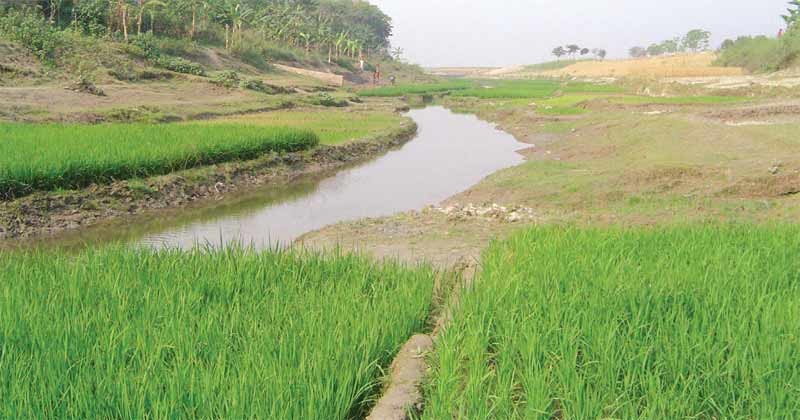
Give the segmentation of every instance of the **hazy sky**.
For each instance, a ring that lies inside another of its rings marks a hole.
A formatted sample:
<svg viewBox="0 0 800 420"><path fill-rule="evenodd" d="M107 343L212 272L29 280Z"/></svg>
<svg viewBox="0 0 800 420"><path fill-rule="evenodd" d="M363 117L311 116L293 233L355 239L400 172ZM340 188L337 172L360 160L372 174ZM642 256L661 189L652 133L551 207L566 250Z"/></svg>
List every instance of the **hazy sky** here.
<svg viewBox="0 0 800 420"><path fill-rule="evenodd" d="M511 0L368 0L380 7L394 19L395 33L393 44L404 48L407 60L427 66L501 66L531 63L554 59L549 54L555 46L572 43L591 48L606 48L612 57L623 57L631 46L649 44L686 33L690 29L701 28L711 31L716 45L726 38L749 34L776 34L783 23L779 15L785 12L787 0Z"/></svg>

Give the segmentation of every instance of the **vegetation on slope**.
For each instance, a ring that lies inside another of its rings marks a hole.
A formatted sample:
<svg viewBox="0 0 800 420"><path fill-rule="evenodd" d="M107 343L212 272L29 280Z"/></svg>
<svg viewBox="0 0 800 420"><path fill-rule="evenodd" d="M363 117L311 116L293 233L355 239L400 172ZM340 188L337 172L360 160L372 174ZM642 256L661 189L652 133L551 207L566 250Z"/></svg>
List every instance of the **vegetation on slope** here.
<svg viewBox="0 0 800 420"><path fill-rule="evenodd" d="M800 327L797 322L800 292L797 276L800 266L795 256L800 249L800 232L796 227L702 226L673 228L585 230L559 227L528 230L505 242L494 244L485 254L482 273L454 310L453 320L437 344L424 418L793 418L800 415Z"/></svg>
<svg viewBox="0 0 800 420"><path fill-rule="evenodd" d="M318 143L317 135L309 131L285 128L270 128L242 125L171 124L167 125L113 124L92 126L51 124L39 125L7 124L0 124L0 198L8 199L38 191L79 188L94 183L106 183L116 180L164 174L198 166L234 160L254 158L268 152L291 152L309 149Z"/></svg>
<svg viewBox="0 0 800 420"><path fill-rule="evenodd" d="M725 43L716 64L724 66L742 67L755 72L774 71L790 67L797 64L800 57L800 29L792 29L779 39L762 36L752 37L746 36Z"/></svg>
<svg viewBox="0 0 800 420"><path fill-rule="evenodd" d="M800 64L800 27L798 23L800 19L800 0L791 0L787 14L782 16L787 26L786 30L781 30L778 39L765 36L742 36L735 40L727 40L723 42L720 51L720 55L717 65L742 67L752 71L776 71Z"/></svg>
<svg viewBox="0 0 800 420"><path fill-rule="evenodd" d="M411 270L392 264L379 265L359 257L258 253L246 250L163 252L110 248L69 255L58 252L0 253L0 290L4 302L0 311L0 418L209 418L342 419L359 413L361 403L372 392L381 369L409 336L423 327L429 314L434 274L427 268Z"/></svg>

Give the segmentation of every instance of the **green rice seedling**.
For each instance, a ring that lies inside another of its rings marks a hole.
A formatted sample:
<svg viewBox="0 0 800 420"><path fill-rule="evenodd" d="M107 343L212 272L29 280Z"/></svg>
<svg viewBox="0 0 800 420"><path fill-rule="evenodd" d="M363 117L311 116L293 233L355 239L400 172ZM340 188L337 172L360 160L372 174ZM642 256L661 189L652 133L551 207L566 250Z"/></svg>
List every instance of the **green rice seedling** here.
<svg viewBox="0 0 800 420"><path fill-rule="evenodd" d="M362 111L343 111L336 109L324 109L316 110L312 113L302 109L292 109L231 117L205 122L212 125L221 124L240 124L260 126L287 126L312 131L318 135L321 144L333 145L382 135L396 130L408 121L405 117L395 113Z"/></svg>
<svg viewBox="0 0 800 420"><path fill-rule="evenodd" d="M564 93L620 93L624 92L624 89L618 86L609 84L602 84L587 82L569 82L562 89Z"/></svg>
<svg viewBox="0 0 800 420"><path fill-rule="evenodd" d="M616 418L621 419L784 419L800 417L800 259L800 227L728 226L702 225L685 227L582 229L566 227L533 228L492 246L484 255L482 272L453 311L453 321L440 338L432 358L432 374L426 390L425 418L572 419Z"/></svg>
<svg viewBox="0 0 800 420"><path fill-rule="evenodd" d="M181 251L148 251L113 247L70 255L55 251L0 254L0 418L206 418L343 419L362 414L363 403L375 389L381 371L408 337L424 328L430 309L434 278L431 268L408 269L393 263L379 264L360 257L336 254L327 256L292 253L259 253L245 249Z"/></svg>
<svg viewBox="0 0 800 420"><path fill-rule="evenodd" d="M313 132L286 128L274 128L234 125L176 124L152 125L139 124L71 125L49 124L39 125L0 123L0 198L8 199L39 191L80 188L93 183L107 183L116 180L159 175L203 165L243 159L251 159L269 152L289 152L305 150L315 146L319 140Z"/></svg>
<svg viewBox="0 0 800 420"><path fill-rule="evenodd" d="M438 83L397 85L395 86L389 86L363 90L358 93L361 97L399 97L409 95L423 95L449 92L463 90L472 87L472 82L464 80L457 80Z"/></svg>
<svg viewBox="0 0 800 420"><path fill-rule="evenodd" d="M559 83L548 80L491 80L489 81L479 81L478 86L468 89L456 91L451 94L454 96L469 97L475 97L483 99L527 99L544 98L552 96L559 88Z"/></svg>

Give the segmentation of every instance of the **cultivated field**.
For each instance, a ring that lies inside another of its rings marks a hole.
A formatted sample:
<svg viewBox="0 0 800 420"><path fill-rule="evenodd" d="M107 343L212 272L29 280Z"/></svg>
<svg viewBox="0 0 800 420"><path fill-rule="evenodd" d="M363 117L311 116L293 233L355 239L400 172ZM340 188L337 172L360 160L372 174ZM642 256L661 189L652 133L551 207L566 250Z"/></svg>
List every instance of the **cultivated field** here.
<svg viewBox="0 0 800 420"><path fill-rule="evenodd" d="M797 321L800 304L800 287L797 281L800 265L795 257L800 250L800 231L795 227L703 226L675 228L617 229L538 228L519 233L507 241L494 244L484 255L482 270L471 289L455 307L452 321L440 338L431 359L433 367L426 390L425 418L505 418L794 418L800 415L800 340Z"/></svg>
<svg viewBox="0 0 800 420"><path fill-rule="evenodd" d="M408 122L406 118L396 113L381 111L380 104L372 104L367 108L341 110L337 109L314 109L312 113L309 109L301 109L285 110L232 117L228 117L210 121L209 124L260 126L271 127L292 127L298 129L313 131L319 138L321 144L335 145L345 143L349 141L376 137L391 131Z"/></svg>
<svg viewBox="0 0 800 420"><path fill-rule="evenodd" d="M251 159L269 152L288 152L304 150L316 145L319 139L313 132L290 128L269 128L232 124L211 126L202 124L164 125L133 125L115 124L94 126L49 124L40 125L20 124L0 124L0 188L0 197L12 198L38 191L79 188L94 183L105 183L117 180L158 175L209 164L242 159Z"/></svg>
<svg viewBox="0 0 800 420"><path fill-rule="evenodd" d="M365 399L374 393L379 375L407 337L423 328L431 309L434 273L428 268L407 269L390 263L378 264L358 257L261 253L245 250L175 252L132 250L114 247L71 254L56 252L0 253L0 278L13 280L0 283L0 333L0 417L9 418L260 418L335 419L360 415Z"/></svg>
<svg viewBox="0 0 800 420"><path fill-rule="evenodd" d="M460 73L455 69L448 69L449 74L459 74L474 78L505 78L568 77L601 78L611 77L615 78L624 77L647 78L684 77L701 77L740 76L746 73L743 69L735 67L720 67L713 65L717 55L711 53L699 53L636 59L610 60L564 60L563 63L555 62L544 65L516 66L497 69L486 69L480 72L470 68Z"/></svg>

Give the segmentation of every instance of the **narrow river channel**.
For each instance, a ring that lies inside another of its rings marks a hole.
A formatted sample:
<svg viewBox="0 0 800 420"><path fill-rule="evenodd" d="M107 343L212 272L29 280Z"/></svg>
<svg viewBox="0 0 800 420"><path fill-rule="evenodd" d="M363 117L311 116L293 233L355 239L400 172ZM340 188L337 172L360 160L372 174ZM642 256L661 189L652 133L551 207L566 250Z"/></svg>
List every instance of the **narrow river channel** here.
<svg viewBox="0 0 800 420"><path fill-rule="evenodd" d="M92 229L75 234L68 242L87 244L114 241L132 242L160 248L165 247L189 248L193 246L238 243L264 248L290 244L301 235L332 224L364 218L386 216L405 211L421 209L467 189L495 171L522 163L523 158L517 151L528 146L517 141L514 137L471 115L456 114L442 107L435 106L410 111L408 115L419 125L418 135L403 146L364 164L343 170L327 178L303 180L289 186L256 189L230 201L226 199L205 208L196 208L152 218L136 219L128 223Z"/></svg>

